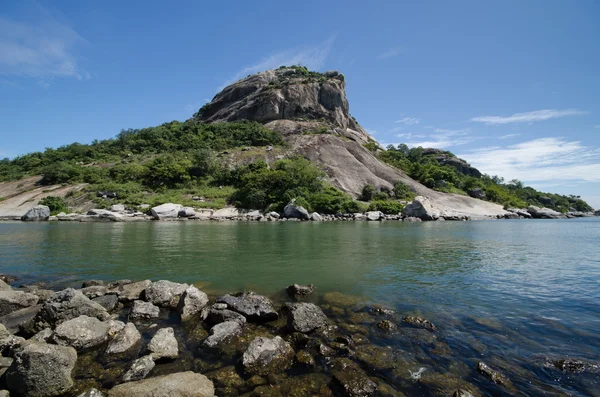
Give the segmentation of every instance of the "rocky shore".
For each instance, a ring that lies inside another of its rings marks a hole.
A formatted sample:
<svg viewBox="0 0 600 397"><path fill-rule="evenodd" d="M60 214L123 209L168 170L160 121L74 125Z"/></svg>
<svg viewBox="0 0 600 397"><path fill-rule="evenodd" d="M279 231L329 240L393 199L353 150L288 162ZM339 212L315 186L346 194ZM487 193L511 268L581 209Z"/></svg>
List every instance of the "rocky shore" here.
<svg viewBox="0 0 600 397"><path fill-rule="evenodd" d="M248 221L403 221L410 222L433 221L461 221L472 220L471 216L452 210L436 208L427 197L419 196L412 201L406 204L403 212L396 214L385 214L380 211L368 211L364 213L328 214L311 213L301 206L295 204L294 199L285 207L283 213L239 209L232 207L217 210L186 207L179 204L167 203L152 208L148 205L143 205L138 208L129 208L121 204L112 205L109 209L91 209L86 214L70 213L61 213L55 216L50 216L50 209L43 205L37 205L20 218L15 218L10 220L35 221L122 222L150 221L154 220L171 221L193 220L202 221L223 221L227 220ZM598 213L569 212L565 214L546 208L531 206L526 209L508 208L503 215L485 216L474 219L567 219L583 217L598 216Z"/></svg>
<svg viewBox="0 0 600 397"><path fill-rule="evenodd" d="M108 396L371 396L401 396L405 395L448 396L515 395L519 390L518 379L524 377L522 368L495 359L491 362L460 362L452 355L447 332L450 324L436 324L413 313L399 313L389 308L362 302L359 298L334 292L319 295L313 286L292 285L272 298L250 292L210 296L193 285L166 281L138 281L124 280L108 283L98 280L86 281L79 289L47 290L35 285L13 288L0 278L0 396L71 396L75 397ZM534 365L556 373L600 373L600 364L569 358L545 358ZM413 354L401 349L411 346Z"/></svg>

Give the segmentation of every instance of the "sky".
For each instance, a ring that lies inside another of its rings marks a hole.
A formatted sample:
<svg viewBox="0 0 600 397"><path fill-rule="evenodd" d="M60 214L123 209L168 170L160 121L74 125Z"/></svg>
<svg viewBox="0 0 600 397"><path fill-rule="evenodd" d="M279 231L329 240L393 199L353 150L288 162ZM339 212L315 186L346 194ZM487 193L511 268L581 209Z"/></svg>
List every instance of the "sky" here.
<svg viewBox="0 0 600 397"><path fill-rule="evenodd" d="M448 149L487 174L520 180L542 191L580 195L596 208L600 207L600 2L594 0L464 1L349 1L328 2L234 1L208 2L179 0L175 2L151 1L6 0L0 3L0 159L75 142L86 143L115 136L121 129L147 127L173 120L186 120L226 85L254 73L282 65L301 64L318 71L337 70L345 74L351 114L383 145L405 143L409 145Z"/></svg>

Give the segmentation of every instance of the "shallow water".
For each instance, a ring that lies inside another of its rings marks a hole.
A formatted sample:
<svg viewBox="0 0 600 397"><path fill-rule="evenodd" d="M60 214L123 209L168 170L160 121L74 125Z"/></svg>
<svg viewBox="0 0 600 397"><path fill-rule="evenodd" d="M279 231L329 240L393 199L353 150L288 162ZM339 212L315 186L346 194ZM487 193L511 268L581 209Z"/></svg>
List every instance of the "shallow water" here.
<svg viewBox="0 0 600 397"><path fill-rule="evenodd" d="M600 354L600 217L574 220L439 222L409 224L394 222L261 223L255 222L49 223L0 223L0 272L19 276L21 284L49 279L56 288L68 285L78 286L86 279L166 279L197 284L210 294L248 290L274 296L291 283L315 284L320 297L331 290L358 296L363 303L377 303L396 309L401 315L420 314L435 323L444 346L418 350L408 337L378 341L408 353L414 361L413 373L424 367L424 375L435 372L456 373L492 396L502 392L474 372L479 359L508 373L516 388L527 395L549 394L599 395L600 385L598 374L566 374L544 366L544 357L574 357L599 361ZM393 384L394 376L388 374L388 381Z"/></svg>

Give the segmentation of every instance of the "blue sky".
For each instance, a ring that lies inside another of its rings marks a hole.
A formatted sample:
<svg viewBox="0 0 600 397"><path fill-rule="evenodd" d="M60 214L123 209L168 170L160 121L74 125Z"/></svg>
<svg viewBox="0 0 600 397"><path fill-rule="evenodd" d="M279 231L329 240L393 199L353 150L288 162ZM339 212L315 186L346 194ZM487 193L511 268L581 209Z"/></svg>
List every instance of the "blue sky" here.
<svg viewBox="0 0 600 397"><path fill-rule="evenodd" d="M9 157L77 141L82 142L111 137L124 128L138 128L188 118L223 86L246 75L285 64L300 63L318 71L337 69L345 74L352 115L383 144L402 142L451 150L488 174L520 179L541 190L579 194L600 209L600 23L600 3L592 0L570 1L434 1L430 2L390 1L299 2L101 1L0 1L0 157Z"/></svg>

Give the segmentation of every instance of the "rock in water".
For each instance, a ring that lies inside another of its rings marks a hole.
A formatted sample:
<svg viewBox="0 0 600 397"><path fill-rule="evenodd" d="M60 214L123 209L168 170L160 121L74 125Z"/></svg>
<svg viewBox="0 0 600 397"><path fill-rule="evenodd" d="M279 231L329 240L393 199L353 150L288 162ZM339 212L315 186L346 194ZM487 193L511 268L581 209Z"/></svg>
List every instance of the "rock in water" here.
<svg viewBox="0 0 600 397"><path fill-rule="evenodd" d="M477 366L477 370L482 374L492 381L497 384L508 385L508 379L504 375L497 371L492 369L486 364L480 361Z"/></svg>
<svg viewBox="0 0 600 397"><path fill-rule="evenodd" d="M289 343L283 340L279 335L273 338L257 337L252 341L243 355L242 362L245 371L249 374L265 375L282 372L291 366L294 355L294 351Z"/></svg>
<svg viewBox="0 0 600 397"><path fill-rule="evenodd" d="M286 290L289 296L297 300L301 299L310 295L315 292L315 288L313 284L310 284L306 286L301 285L297 284L295 284L288 286Z"/></svg>
<svg viewBox="0 0 600 397"><path fill-rule="evenodd" d="M235 321L227 321L217 324L210 329L210 335L203 343L204 347L213 348L215 347L224 341L234 336L240 335L242 332L242 326L239 322Z"/></svg>
<svg viewBox="0 0 600 397"><path fill-rule="evenodd" d="M408 217L415 217L420 218L423 220L437 220L440 216L439 211L435 210L431 202L427 197L421 196L417 196L412 202L406 205L403 212Z"/></svg>
<svg viewBox="0 0 600 397"><path fill-rule="evenodd" d="M52 337L53 343L64 346L71 346L78 350L88 349L99 345L105 342L108 338L109 325L108 322L103 322L95 318L83 315L64 322L57 326Z"/></svg>
<svg viewBox="0 0 600 397"><path fill-rule="evenodd" d="M278 319L278 314L274 309L270 300L263 296L255 294L252 292L246 292L238 296L226 295L217 299L217 303L223 303L227 304L229 308L245 316L250 321L273 321Z"/></svg>
<svg viewBox="0 0 600 397"><path fill-rule="evenodd" d="M183 207L181 205L177 204L170 203L166 203L152 208L151 213L154 218L159 220L170 219L176 219Z"/></svg>
<svg viewBox="0 0 600 397"><path fill-rule="evenodd" d="M540 219L558 219L565 218L565 215L561 213L548 208L540 208L535 206L531 206L526 210L533 218Z"/></svg>
<svg viewBox="0 0 600 397"><path fill-rule="evenodd" d="M310 220L315 221L322 221L323 219L323 217L319 214L316 212L314 212L310 214Z"/></svg>
<svg viewBox="0 0 600 397"><path fill-rule="evenodd" d="M212 309L208 311L206 319L207 322L211 324L217 324L229 321L233 321L237 322L241 325L246 324L246 319L243 315L228 309Z"/></svg>
<svg viewBox="0 0 600 397"><path fill-rule="evenodd" d="M74 385L71 374L77 359L77 354L74 348L35 342L28 342L15 355L15 360L5 374L7 389L16 395L30 397L49 397L63 395Z"/></svg>
<svg viewBox="0 0 600 397"><path fill-rule="evenodd" d="M309 220L310 216L307 210L303 207L295 204L295 199L291 200L284 208L284 217L288 218L304 220Z"/></svg>
<svg viewBox="0 0 600 397"><path fill-rule="evenodd" d="M78 397L104 397L103 393L98 390L94 388L92 388L83 393L79 394Z"/></svg>
<svg viewBox="0 0 600 397"><path fill-rule="evenodd" d="M343 390L343 395L354 397L362 397L369 396L376 392L378 388L376 383L369 378L356 363L346 358L337 358L332 361L332 373L334 382L339 388Z"/></svg>
<svg viewBox="0 0 600 397"><path fill-rule="evenodd" d="M431 322L430 321L419 316L406 316L403 320L404 322L413 326L427 329L431 331L435 331L436 330L436 326Z"/></svg>
<svg viewBox="0 0 600 397"><path fill-rule="evenodd" d="M130 368L123 377L124 382L134 381L138 381L144 379L152 370L155 366L154 360L153 360L151 355L147 355L133 361L133 362Z"/></svg>
<svg viewBox="0 0 600 397"><path fill-rule="evenodd" d="M367 220L370 221L379 221L385 218L385 215L380 211L368 211L365 215Z"/></svg>
<svg viewBox="0 0 600 397"><path fill-rule="evenodd" d="M311 303L286 303L287 315L287 325L289 330L298 332L307 333L327 325L328 321L327 317L318 306Z"/></svg>
<svg viewBox="0 0 600 397"><path fill-rule="evenodd" d="M181 297L178 305L177 310L180 315L181 319L184 321L197 314L201 312L203 308L207 305L209 300L207 294L201 291L197 288L193 286L189 286L184 292Z"/></svg>
<svg viewBox="0 0 600 397"><path fill-rule="evenodd" d="M117 332L113 339L109 344L106 351L107 354L119 354L123 353L127 351L137 344L141 339L141 335L133 323L127 323L121 330Z"/></svg>
<svg viewBox="0 0 600 397"><path fill-rule="evenodd" d="M124 302L128 302L136 300L141 299L143 293L145 293L145 290L151 283L150 279L138 282L132 283L118 283L115 285L109 285L109 289L106 293L114 294L118 296L120 301Z"/></svg>
<svg viewBox="0 0 600 397"><path fill-rule="evenodd" d="M144 319L149 319L158 318L160 314L160 309L156 306L149 302L145 302L138 300L136 300L131 311L129 315L129 319L133 320Z"/></svg>
<svg viewBox="0 0 600 397"><path fill-rule="evenodd" d="M21 218L22 221L47 221L50 216L50 210L48 206L42 205L37 205L32 208L24 215Z"/></svg>
<svg viewBox="0 0 600 397"><path fill-rule="evenodd" d="M118 303L118 295L114 295L110 294L112 295L106 295L102 296L92 299L92 301L99 304L103 307L109 312L110 312L115 309Z"/></svg>
<svg viewBox="0 0 600 397"><path fill-rule="evenodd" d="M148 346L148 350L155 361L163 359L174 359L178 357L179 353L177 341L175 337L173 328L169 327L167 328L163 328L157 331L157 332L151 340Z"/></svg>
<svg viewBox="0 0 600 397"><path fill-rule="evenodd" d="M175 283L167 280L161 280L156 282L153 282L145 288L145 297L147 301L161 307L176 308L179 302L181 296L189 286L186 284Z"/></svg>
<svg viewBox="0 0 600 397"><path fill-rule="evenodd" d="M212 382L203 375L188 371L155 377L135 382L126 383L113 387L108 393L108 397L146 397L150 396L181 397L214 397L214 386Z"/></svg>
<svg viewBox="0 0 600 397"><path fill-rule="evenodd" d="M36 305L39 299L36 295L20 291L6 290L0 292L0 316L6 315L18 310Z"/></svg>

